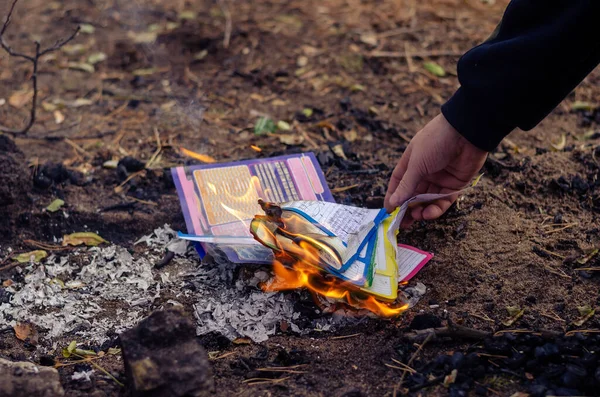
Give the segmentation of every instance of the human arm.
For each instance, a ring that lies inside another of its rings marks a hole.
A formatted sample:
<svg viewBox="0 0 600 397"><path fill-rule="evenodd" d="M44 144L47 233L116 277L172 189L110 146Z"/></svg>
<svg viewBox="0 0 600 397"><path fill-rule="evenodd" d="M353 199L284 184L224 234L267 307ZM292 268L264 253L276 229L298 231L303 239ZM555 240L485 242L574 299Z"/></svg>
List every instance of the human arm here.
<svg viewBox="0 0 600 397"><path fill-rule="evenodd" d="M458 190L466 185L477 172L485 160L486 152L492 151L514 128L533 129L600 61L600 39L595 31L596 21L600 15L600 2L592 0L512 0L499 27L490 39L465 54L458 63L458 76L461 86L447 103L442 106L442 116L438 116L415 135L392 174L385 201L386 208L391 211L415 194L427 192L444 192L451 188ZM411 210L413 220L437 218L447 210L456 198L446 200ZM440 146L432 142L444 142Z"/></svg>

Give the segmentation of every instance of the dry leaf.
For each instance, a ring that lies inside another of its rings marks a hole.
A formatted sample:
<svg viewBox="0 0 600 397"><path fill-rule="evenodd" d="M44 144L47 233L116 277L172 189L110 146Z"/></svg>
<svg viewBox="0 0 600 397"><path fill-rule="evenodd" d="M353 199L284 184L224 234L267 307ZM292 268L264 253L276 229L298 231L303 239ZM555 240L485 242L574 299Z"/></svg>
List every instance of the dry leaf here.
<svg viewBox="0 0 600 397"><path fill-rule="evenodd" d="M197 153L187 149L180 147L180 151L185 155L205 163L215 163L216 161L214 158L208 155L204 154Z"/></svg>
<svg viewBox="0 0 600 397"><path fill-rule="evenodd" d="M281 120L277 122L277 129L283 131L289 131L292 129L289 123L288 123L285 121Z"/></svg>
<svg viewBox="0 0 600 397"><path fill-rule="evenodd" d="M24 106L32 100L34 94L32 90L22 90L14 93L9 97L8 103L13 107L19 109Z"/></svg>
<svg viewBox="0 0 600 397"><path fill-rule="evenodd" d="M135 70L131 73L135 76L146 76L151 75L159 71L159 69L155 67L151 67L153 68L144 68Z"/></svg>
<svg viewBox="0 0 600 397"><path fill-rule="evenodd" d="M351 86L350 89L352 92L363 91L367 90L366 89L363 85L357 84L355 84Z"/></svg>
<svg viewBox="0 0 600 397"><path fill-rule="evenodd" d="M578 310L581 316L583 316L582 318L573 322L573 325L577 326L581 326L591 318L595 315L595 309L593 309L589 306L585 305L586 306L582 306L578 307Z"/></svg>
<svg viewBox="0 0 600 397"><path fill-rule="evenodd" d="M194 55L193 59L198 61L203 59L208 55L208 51L205 49L206 50L202 50Z"/></svg>
<svg viewBox="0 0 600 397"><path fill-rule="evenodd" d="M169 111L178 104L177 103L176 101L169 101L160 105L161 110L165 111Z"/></svg>
<svg viewBox="0 0 600 397"><path fill-rule="evenodd" d="M101 237L95 233L91 232L78 232L67 235L64 235L62 245L65 246L69 245L76 246L80 245L93 246L97 246L103 243L109 243Z"/></svg>
<svg viewBox="0 0 600 397"><path fill-rule="evenodd" d="M578 110L582 110L591 111L594 109L594 105L589 102L577 101L575 101L571 106L571 110L577 111Z"/></svg>
<svg viewBox="0 0 600 397"><path fill-rule="evenodd" d="M437 63L431 62L427 62L423 64L423 67L428 71L434 75L438 77L444 77L446 74L445 70L439 65Z"/></svg>
<svg viewBox="0 0 600 397"><path fill-rule="evenodd" d="M75 352L77 345L77 343L74 339L73 342L72 340L68 346L68 347L62 349L62 354L64 358L68 358Z"/></svg>
<svg viewBox="0 0 600 397"><path fill-rule="evenodd" d="M107 59L107 55L105 53L101 52L97 52L97 53L92 54L87 58L87 62L92 65L105 61Z"/></svg>
<svg viewBox="0 0 600 397"><path fill-rule="evenodd" d="M343 150L343 148L342 144L339 144L332 146L331 149L335 155L345 160L347 160L347 158Z"/></svg>
<svg viewBox="0 0 600 397"><path fill-rule="evenodd" d="M353 142L357 140L358 138L358 133L356 132L357 131L353 129L343 133L344 138L349 142Z"/></svg>
<svg viewBox="0 0 600 397"><path fill-rule="evenodd" d="M84 71L88 73L94 73L95 69L93 65L87 63L77 62L69 62L67 65L68 68L73 70L77 70Z"/></svg>
<svg viewBox="0 0 600 397"><path fill-rule="evenodd" d="M80 27L80 32L86 34L92 34L95 32L95 28L93 25L89 24L81 24Z"/></svg>
<svg viewBox="0 0 600 397"><path fill-rule="evenodd" d="M47 211L51 212L55 212L59 210L65 203L63 200L59 199L55 199L54 201L49 204L46 208Z"/></svg>
<svg viewBox="0 0 600 397"><path fill-rule="evenodd" d="M379 115L379 109L375 108L377 107L371 106L368 110L370 114L374 116Z"/></svg>
<svg viewBox="0 0 600 397"><path fill-rule="evenodd" d="M559 151L563 150L566 145L566 135L564 134L562 134L559 142L557 143L551 143L551 147L552 147L554 151Z"/></svg>
<svg viewBox="0 0 600 397"><path fill-rule="evenodd" d="M508 327L515 323L519 318L523 316L524 312L524 309L520 309L519 307L514 306L510 306L506 308L508 313L509 313L510 318L503 322L501 323L504 325Z"/></svg>
<svg viewBox="0 0 600 397"><path fill-rule="evenodd" d="M252 93L250 96L250 98L259 102L263 103L265 101L265 97L257 93Z"/></svg>
<svg viewBox="0 0 600 397"><path fill-rule="evenodd" d="M68 44L61 47L61 51L67 54L68 55L80 55L84 53L87 49L85 45L81 44Z"/></svg>
<svg viewBox="0 0 600 397"><path fill-rule="evenodd" d="M57 109L57 106L54 104L47 102L42 102L42 108L47 112L52 112Z"/></svg>
<svg viewBox="0 0 600 397"><path fill-rule="evenodd" d="M189 11L183 11L178 15L179 19L184 20L192 20L197 18L197 16L196 12L187 10Z"/></svg>
<svg viewBox="0 0 600 397"><path fill-rule="evenodd" d="M93 104L93 101L89 99L83 98L78 98L68 105L71 107L76 108L85 106L89 106Z"/></svg>
<svg viewBox="0 0 600 397"><path fill-rule="evenodd" d="M585 264L595 256L597 255L600 250L598 249L593 249L589 254L584 257L577 260L577 263L584 265Z"/></svg>
<svg viewBox="0 0 600 397"><path fill-rule="evenodd" d="M320 128L325 128L333 131L334 129L335 131L335 127L331 122L324 120L325 121L321 121L315 125Z"/></svg>
<svg viewBox="0 0 600 397"><path fill-rule="evenodd" d="M308 57L304 56L299 56L297 59L296 63L298 67L302 68L306 66L308 63Z"/></svg>
<svg viewBox="0 0 600 397"><path fill-rule="evenodd" d="M112 169L116 169L118 166L118 160L109 160L103 163L103 168Z"/></svg>
<svg viewBox="0 0 600 397"><path fill-rule="evenodd" d="M47 252L43 250L37 250L29 252L20 254L13 258L18 262L21 263L37 263L48 256Z"/></svg>
<svg viewBox="0 0 600 397"><path fill-rule="evenodd" d="M313 114L314 113L313 109L309 108L305 108L302 110L302 114L308 118L310 118Z"/></svg>
<svg viewBox="0 0 600 397"><path fill-rule="evenodd" d="M3 287L9 287L14 284L14 281L10 279L7 279L3 281L2 284Z"/></svg>
<svg viewBox="0 0 600 397"><path fill-rule="evenodd" d="M451 384L455 383L458 372L455 368L454 370L452 370L450 374L445 377L444 380L443 384L445 387L449 387Z"/></svg>
<svg viewBox="0 0 600 397"><path fill-rule="evenodd" d="M35 346L38 342L38 333L36 328L34 324L27 322L17 322L13 328L15 333L16 338L22 341L27 342Z"/></svg>
<svg viewBox="0 0 600 397"><path fill-rule="evenodd" d="M360 35L360 41L371 46L376 47L378 43L377 33L373 32L366 32Z"/></svg>
<svg viewBox="0 0 600 397"><path fill-rule="evenodd" d="M53 114L55 121L56 124L60 124L64 122L65 118L64 114L58 110L54 110Z"/></svg>
<svg viewBox="0 0 600 397"><path fill-rule="evenodd" d="M281 134L283 135L279 135L279 138L280 142L286 145L291 146L295 146L300 145L304 142L304 138L302 135L296 134Z"/></svg>
<svg viewBox="0 0 600 397"><path fill-rule="evenodd" d="M155 32L140 32L138 33L130 31L127 34L128 37L133 40L134 43L139 44L149 44L155 42L157 38L157 33Z"/></svg>
<svg viewBox="0 0 600 397"><path fill-rule="evenodd" d="M249 338L242 337L238 337L232 341L233 344L240 345L248 345L252 344L252 340Z"/></svg>
<svg viewBox="0 0 600 397"><path fill-rule="evenodd" d="M282 106L286 106L288 102L280 99L274 99L271 103L272 106L276 106L277 107Z"/></svg>

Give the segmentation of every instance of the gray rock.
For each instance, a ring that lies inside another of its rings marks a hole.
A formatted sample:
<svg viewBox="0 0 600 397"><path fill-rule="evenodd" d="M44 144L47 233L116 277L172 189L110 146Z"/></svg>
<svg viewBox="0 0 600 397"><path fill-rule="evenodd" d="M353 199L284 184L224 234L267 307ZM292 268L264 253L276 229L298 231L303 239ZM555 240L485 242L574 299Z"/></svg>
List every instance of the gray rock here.
<svg viewBox="0 0 600 397"><path fill-rule="evenodd" d="M132 329L122 333L120 337L128 386L134 395L139 396L165 397L192 396L206 396L210 394L213 387L213 382L211 368L205 351L196 338L195 326L178 308L155 312Z"/></svg>
<svg viewBox="0 0 600 397"><path fill-rule="evenodd" d="M6 360L0 358L0 396L23 397L57 397L64 396L64 391L60 382L58 371L54 368L39 366L29 362L13 362Z"/></svg>

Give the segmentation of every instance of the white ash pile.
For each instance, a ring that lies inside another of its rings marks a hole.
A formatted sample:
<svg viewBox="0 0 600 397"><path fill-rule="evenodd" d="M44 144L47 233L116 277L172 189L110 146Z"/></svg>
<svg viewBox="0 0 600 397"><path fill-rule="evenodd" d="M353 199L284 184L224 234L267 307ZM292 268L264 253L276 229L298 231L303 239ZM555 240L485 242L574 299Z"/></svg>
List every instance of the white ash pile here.
<svg viewBox="0 0 600 397"><path fill-rule="evenodd" d="M106 248L92 248L71 252L65 256L52 255L42 264L32 264L24 268L21 274L7 290L11 296L9 301L0 305L0 323L14 324L18 321L30 321L44 330L41 334L42 339L51 340L71 332L86 338L91 342L101 344L112 334L119 333L136 324L145 315L144 308L148 306L160 295L161 285L169 282L167 277L155 281L152 271L152 257L135 258L125 249L114 245Z"/></svg>
<svg viewBox="0 0 600 397"><path fill-rule="evenodd" d="M47 351L60 338L77 336L90 344L100 345L115 335L132 327L153 310L173 305L192 305L196 315L198 336L216 332L230 339L246 337L256 342L264 341L281 330L302 334L314 331L328 331L364 320L323 297L319 306L315 305L310 294L304 291L265 293L258 286L272 277L269 267L240 266L230 263L224 255L212 255L200 263L195 251L182 240L177 239L174 231L166 225L137 241L135 254L117 245L105 247L83 248L51 255L41 264L30 264L22 268L3 293L4 298L0 302L0 324L14 325L21 320L31 322L39 327L42 348ZM156 270L155 265L164 258L166 251L173 251L175 257L168 266Z"/></svg>
<svg viewBox="0 0 600 397"><path fill-rule="evenodd" d="M197 302L194 307L198 323L197 332L199 336L214 332L222 335L231 340L242 337L250 338L255 342L263 342L280 330L289 330L296 333L303 334L315 331L333 331L335 327L356 323L362 320L349 316L341 309L332 315L326 314L314 304L310 295L304 291L288 293L275 292L265 293L259 287L260 283L267 282L272 276L268 267L258 267L232 264L224 254L212 250L211 256L207 256L195 274L188 280L198 297ZM329 301L324 303L329 307Z"/></svg>

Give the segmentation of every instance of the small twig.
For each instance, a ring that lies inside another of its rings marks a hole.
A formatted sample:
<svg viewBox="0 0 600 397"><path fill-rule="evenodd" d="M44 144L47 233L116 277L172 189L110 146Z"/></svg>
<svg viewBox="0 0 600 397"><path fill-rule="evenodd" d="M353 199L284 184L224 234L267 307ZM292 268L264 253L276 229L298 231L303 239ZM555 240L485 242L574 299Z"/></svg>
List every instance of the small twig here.
<svg viewBox="0 0 600 397"><path fill-rule="evenodd" d="M432 57L457 56L462 56L464 53L464 51L456 52L458 51L436 51L434 50L432 51L411 52L409 57L417 57L421 58ZM384 58L406 58L407 56L406 52L400 52L378 51L374 51L365 55L369 57Z"/></svg>
<svg viewBox="0 0 600 397"><path fill-rule="evenodd" d="M529 333L533 335L539 336L543 336L540 332L532 331L534 330L522 329L510 329L506 330L501 330L496 332L493 336L496 337L506 333L522 333L524 334Z"/></svg>
<svg viewBox="0 0 600 397"><path fill-rule="evenodd" d="M423 342L419 345L418 346L417 350L414 352L406 365L409 369L411 365L414 360L418 355L423 348L427 343L434 336L430 333ZM394 390L400 389L401 388L404 381L405 376L408 371L404 371L399 381Z"/></svg>
<svg viewBox="0 0 600 397"><path fill-rule="evenodd" d="M121 184L114 188L115 193L121 193L123 190L125 185L132 179L136 177L145 173L146 172L145 168L144 170L139 171L129 175Z"/></svg>
<svg viewBox="0 0 600 397"><path fill-rule="evenodd" d="M330 338L330 340L338 340L350 338L356 337L362 335L361 333L358 333L354 334L338 336Z"/></svg>
<svg viewBox="0 0 600 397"><path fill-rule="evenodd" d="M126 386L123 383L118 380L111 374L105 369L92 361L93 360L89 360L84 356L82 356L78 354L73 353L73 355L82 359L86 360L90 364L103 373L113 380L116 383L120 386L122 387Z"/></svg>
<svg viewBox="0 0 600 397"><path fill-rule="evenodd" d="M570 223L572 224L568 224L561 228L551 230L547 231L546 230L546 234L551 234L562 231L568 228L570 228L577 225L579 223Z"/></svg>
<svg viewBox="0 0 600 397"><path fill-rule="evenodd" d="M584 334L593 333L600 333L600 330L598 329L576 329L578 330L573 330L566 333L565 334L566 337L570 337L573 336L578 333Z"/></svg>
<svg viewBox="0 0 600 397"><path fill-rule="evenodd" d="M215 357L210 360L217 360L225 358L232 355L236 354L236 352L234 351L226 353L225 353L216 357Z"/></svg>
<svg viewBox="0 0 600 397"><path fill-rule="evenodd" d="M561 259L565 259L565 256L561 255L551 251L545 249L541 247L537 247L537 249L546 253L553 256L557 257Z"/></svg>
<svg viewBox="0 0 600 397"><path fill-rule="evenodd" d="M15 262L9 264L2 267L0 267L0 272L6 271L18 266L22 264L20 263L15 261Z"/></svg>
<svg viewBox="0 0 600 397"><path fill-rule="evenodd" d="M417 371L413 368L405 364L400 361L393 358L391 358L392 361L397 364L403 368L404 368L409 371L412 372L416 373Z"/></svg>
<svg viewBox="0 0 600 397"><path fill-rule="evenodd" d="M430 387L442 382L445 379L446 375L441 375L427 382L426 382L421 385L414 386L409 389L410 392L415 392L425 388Z"/></svg>
<svg viewBox="0 0 600 397"><path fill-rule="evenodd" d="M15 253L13 252L12 252L6 256L0 263L0 266L4 265L5 263L13 257Z"/></svg>
<svg viewBox="0 0 600 397"><path fill-rule="evenodd" d="M556 321L562 322L566 322L567 321L563 319L558 316L555 312L551 312L551 314L544 313L540 313L540 315L541 315L548 318L552 319Z"/></svg>
<svg viewBox="0 0 600 397"><path fill-rule="evenodd" d="M38 69L39 59L43 56L59 49L75 38L81 27L78 27L68 38L57 41L54 45L41 51L41 45L37 40L35 43L35 55L31 56L21 53L15 52L4 39L4 34L11 22L12 15L18 0L13 0L10 8L0 32L0 46L11 56L22 58L32 63L33 67L31 78L33 89L33 94L29 122L21 129L13 129L0 125L0 132L9 133L15 135L25 135L32 127L36 120L38 89Z"/></svg>
<svg viewBox="0 0 600 397"><path fill-rule="evenodd" d="M411 375L416 373L415 369L411 371L410 369L400 366L392 365L393 364L384 363L385 366L389 368L401 370L402 371L411 373Z"/></svg>
<svg viewBox="0 0 600 397"><path fill-rule="evenodd" d="M266 378L252 378L244 380L243 383L250 385L270 384L271 383L275 384L280 383L290 378L291 377L285 377L283 378L274 379Z"/></svg>
<svg viewBox="0 0 600 397"><path fill-rule="evenodd" d="M283 373L302 374L307 373L307 371L302 371L290 369L273 367L269 367L271 368L258 368L257 371L264 372L279 372Z"/></svg>
<svg viewBox="0 0 600 397"><path fill-rule="evenodd" d="M333 193L339 193L356 188L360 186L360 184L355 184L353 185L341 187L332 188L331 191Z"/></svg>
<svg viewBox="0 0 600 397"><path fill-rule="evenodd" d="M554 269L547 265L543 265L544 269L551 273L559 276L563 278L572 279L572 277L568 275L561 269Z"/></svg>
<svg viewBox="0 0 600 397"><path fill-rule="evenodd" d="M156 269L160 269L166 266L174 259L175 255L175 253L171 251L168 251L165 255L160 261L155 264L154 268Z"/></svg>
<svg viewBox="0 0 600 397"><path fill-rule="evenodd" d="M232 18L231 13L226 0L219 0L219 4L223 13L225 17L225 30L223 42L223 46L227 49L229 47L232 29Z"/></svg>
<svg viewBox="0 0 600 397"><path fill-rule="evenodd" d="M470 316L480 319L487 322L495 323L495 320L492 319L488 316L484 314L481 315L473 313L469 313Z"/></svg>
<svg viewBox="0 0 600 397"><path fill-rule="evenodd" d="M36 241L28 239L23 241L25 244L38 248L49 251L59 251L72 250L76 248L74 247L66 246L54 245Z"/></svg>

